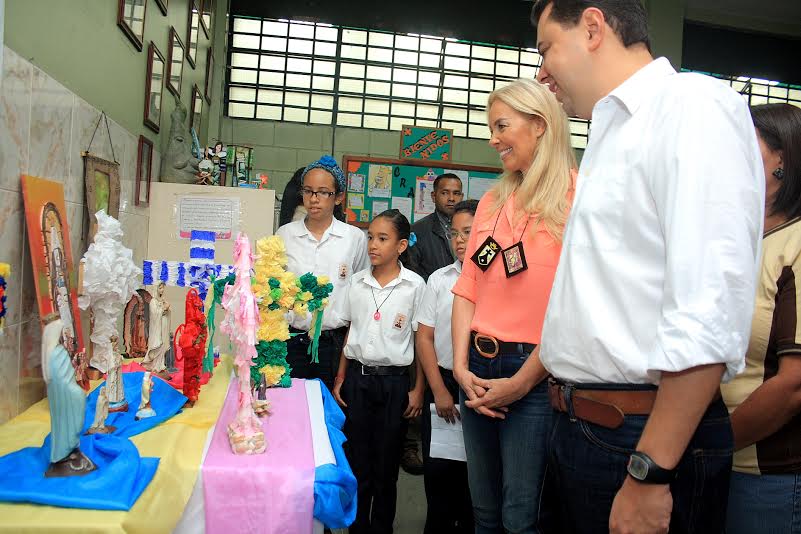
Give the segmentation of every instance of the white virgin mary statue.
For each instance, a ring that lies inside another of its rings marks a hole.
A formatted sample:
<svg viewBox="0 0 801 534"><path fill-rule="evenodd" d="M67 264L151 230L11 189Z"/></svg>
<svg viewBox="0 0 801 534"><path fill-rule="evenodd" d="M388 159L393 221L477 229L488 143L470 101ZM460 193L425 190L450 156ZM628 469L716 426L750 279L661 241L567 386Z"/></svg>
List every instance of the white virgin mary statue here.
<svg viewBox="0 0 801 534"><path fill-rule="evenodd" d="M148 344L148 351L142 362L142 366L152 372L158 373L166 370L165 355L170 346L170 335L171 323L169 303L163 296L165 285L162 281L158 286L157 291L157 296L151 299L149 303L149 321Z"/></svg>

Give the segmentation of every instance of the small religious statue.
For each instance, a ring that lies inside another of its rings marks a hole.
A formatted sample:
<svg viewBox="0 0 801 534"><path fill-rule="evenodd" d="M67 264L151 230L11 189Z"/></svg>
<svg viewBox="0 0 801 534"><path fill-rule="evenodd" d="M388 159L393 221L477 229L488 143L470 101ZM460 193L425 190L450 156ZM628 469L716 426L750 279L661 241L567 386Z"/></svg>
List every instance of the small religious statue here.
<svg viewBox="0 0 801 534"><path fill-rule="evenodd" d="M171 120L168 147L162 158L161 176L159 180L163 182L193 184L196 180L195 174L200 159L192 155L192 143L190 130L186 127L187 109L177 96L175 98L175 107L170 116Z"/></svg>
<svg viewBox="0 0 801 534"><path fill-rule="evenodd" d="M145 372L142 382L141 393L141 399L135 419L138 420L155 416L156 413L151 406L150 398L153 387L152 377L151 372Z"/></svg>
<svg viewBox="0 0 801 534"><path fill-rule="evenodd" d="M109 434L115 431L117 427L110 425L104 425L109 412L109 403L107 391L107 387L103 386L100 390L97 399L94 419L92 424L86 433L87 435L92 434Z"/></svg>
<svg viewBox="0 0 801 534"><path fill-rule="evenodd" d="M149 350L148 323L146 317L146 313L148 305L142 294L149 297L146 291L142 290L138 290L131 298L125 309L124 332L123 338L127 356L130 358L137 358L144 357Z"/></svg>
<svg viewBox="0 0 801 534"><path fill-rule="evenodd" d="M128 410L128 404L125 397L124 384L121 371L122 363L122 357L118 349L118 337L115 335L111 337L112 351L112 358L107 372L106 387L108 389L109 409L110 412L120 412Z"/></svg>
<svg viewBox="0 0 801 534"><path fill-rule="evenodd" d="M183 392L187 399L186 407L192 407L197 402L199 394L202 363L206 347L207 329L205 317L203 311L203 304L196 288L189 288L185 303L185 321L183 325L183 331L178 341L184 363Z"/></svg>
<svg viewBox="0 0 801 534"><path fill-rule="evenodd" d="M80 449L80 435L84 423L86 399L84 391L78 384L69 354L63 344L63 324L58 318L45 326L42 339L42 367L44 379L47 385L47 394L51 419L51 436L50 465L45 473L45 477L59 477L85 475L95 470L96 466Z"/></svg>
<svg viewBox="0 0 801 534"><path fill-rule="evenodd" d="M202 159L198 165L198 171L196 175L196 184L201 185L217 185L215 182L215 178L213 174L214 168L214 164L208 159Z"/></svg>
<svg viewBox="0 0 801 534"><path fill-rule="evenodd" d="M161 281L157 287L157 296L150 299L149 307L149 318L148 351L141 365L147 370L158 374L162 373L166 375L167 369L165 356L170 348L171 311L169 303L164 297L165 284Z"/></svg>

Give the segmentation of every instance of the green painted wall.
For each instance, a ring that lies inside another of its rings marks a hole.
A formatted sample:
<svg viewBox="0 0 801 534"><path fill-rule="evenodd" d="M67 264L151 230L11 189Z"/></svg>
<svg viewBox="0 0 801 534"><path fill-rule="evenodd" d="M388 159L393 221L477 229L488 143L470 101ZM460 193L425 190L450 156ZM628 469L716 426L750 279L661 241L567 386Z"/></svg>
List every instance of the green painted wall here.
<svg viewBox="0 0 801 534"><path fill-rule="evenodd" d="M269 186L280 193L295 171L325 154L332 154L341 165L343 155L350 154L397 158L401 132L341 127L309 125L271 121L234 119L222 117L220 137L226 143L250 145L254 147L253 165L255 173L264 172L270 177ZM486 140L459 138L454 138L453 163L500 167L500 161L496 151L490 148Z"/></svg>
<svg viewBox="0 0 801 534"><path fill-rule="evenodd" d="M174 26L185 46L188 22L188 0L168 0L168 16L163 15L154 0L147 0L143 51L138 51L117 25L117 0L8 0L5 9L5 44L40 68L95 107L105 111L108 116L134 135L145 134L162 152L166 146L170 115L174 107L173 95L164 89L160 134L156 134L143 125L144 97L148 45L152 40L167 60L169 27ZM181 99L188 110L193 83L203 92L205 78L206 52L211 42L200 29L196 66L194 70L185 59L181 92ZM204 103L202 124L199 138L206 141L210 115L219 115L222 82L218 70L211 107ZM218 30L216 21L224 18L215 16L212 22L212 30ZM220 11L225 12L226 0L218 0ZM211 120L212 127L216 129L218 120Z"/></svg>
<svg viewBox="0 0 801 534"><path fill-rule="evenodd" d="M677 70L681 68L683 29L686 5L686 0L644 0L644 4L648 12L652 49L655 57L666 56Z"/></svg>

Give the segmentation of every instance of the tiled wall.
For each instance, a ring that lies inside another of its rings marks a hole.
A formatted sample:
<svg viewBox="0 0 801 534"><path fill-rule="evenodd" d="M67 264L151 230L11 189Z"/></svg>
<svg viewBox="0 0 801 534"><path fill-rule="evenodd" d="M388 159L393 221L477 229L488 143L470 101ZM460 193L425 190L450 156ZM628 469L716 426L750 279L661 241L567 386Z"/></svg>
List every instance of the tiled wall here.
<svg viewBox="0 0 801 534"><path fill-rule="evenodd" d="M2 79L0 86L0 261L10 263L13 270L8 281L7 300L8 311L5 332L0 339L0 423L13 417L44 396L40 348L41 331L35 295L20 179L22 173L64 182L68 224L74 262L79 259L88 246L84 238L87 220L81 151L86 151L101 112L6 46L3 50ZM148 209L135 206L134 200L138 138L109 119L111 146L102 123L92 143L91 152L105 159L113 160L111 147L120 166L121 191L120 218L125 235L124 244L133 250L135 262L140 263L146 253L148 229ZM152 175L155 181L160 167L160 153L154 152ZM83 316L83 324L88 326L88 320Z"/></svg>

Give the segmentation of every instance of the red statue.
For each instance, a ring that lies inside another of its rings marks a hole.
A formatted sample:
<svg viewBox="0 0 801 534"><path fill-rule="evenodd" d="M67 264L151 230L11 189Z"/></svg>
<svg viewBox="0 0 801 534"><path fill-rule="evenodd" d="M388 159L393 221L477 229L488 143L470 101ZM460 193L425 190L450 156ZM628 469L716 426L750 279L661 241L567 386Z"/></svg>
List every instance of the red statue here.
<svg viewBox="0 0 801 534"><path fill-rule="evenodd" d="M185 320L179 342L184 363L183 392L188 399L187 406L192 407L199 397L202 363L203 357L206 351L205 347L207 335L206 319L203 311L203 304L195 288L191 288L187 294L185 306Z"/></svg>

